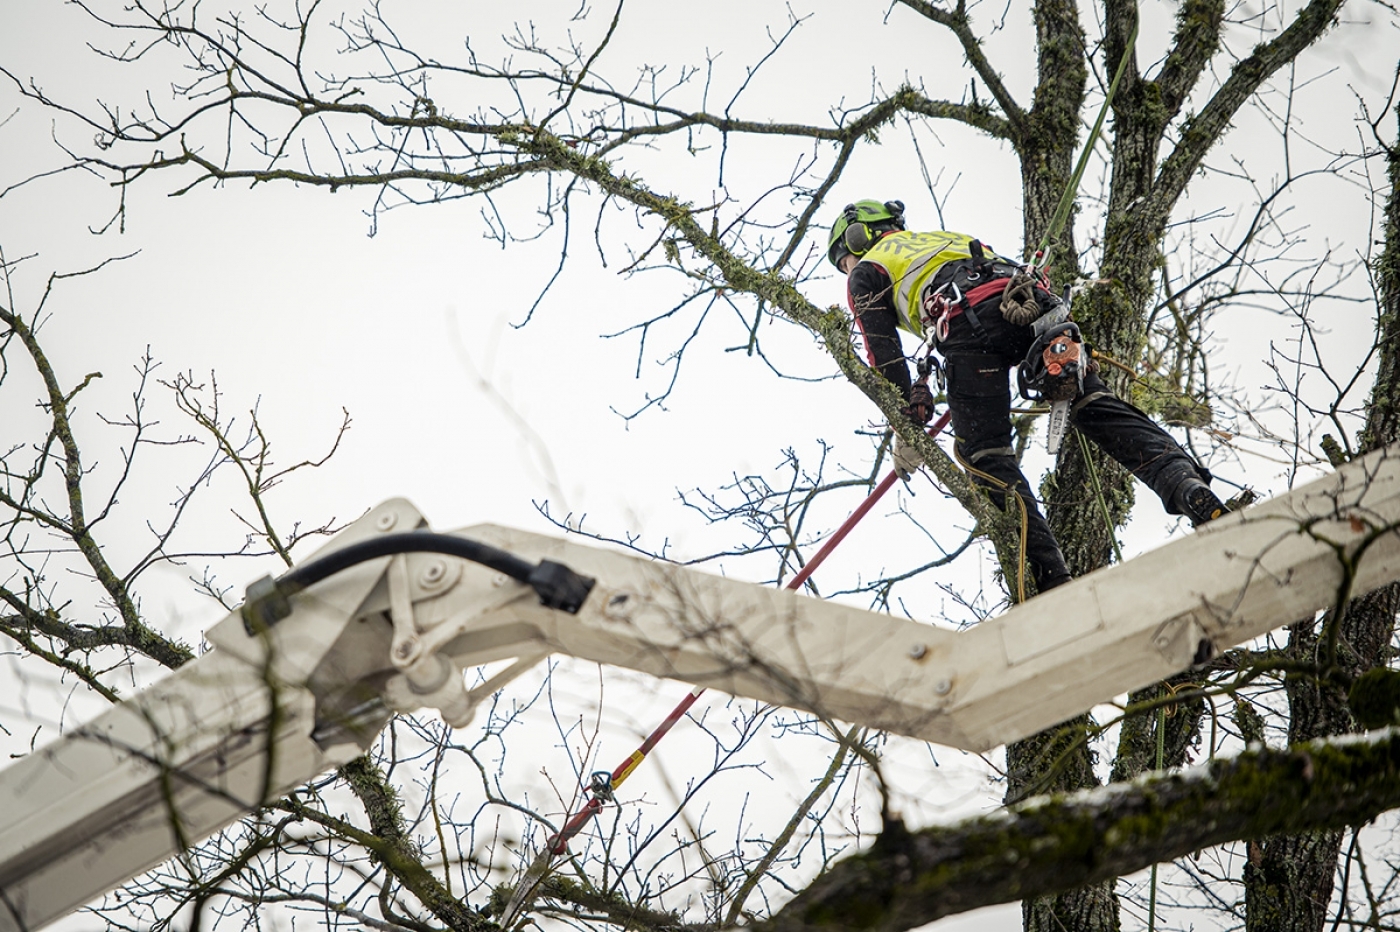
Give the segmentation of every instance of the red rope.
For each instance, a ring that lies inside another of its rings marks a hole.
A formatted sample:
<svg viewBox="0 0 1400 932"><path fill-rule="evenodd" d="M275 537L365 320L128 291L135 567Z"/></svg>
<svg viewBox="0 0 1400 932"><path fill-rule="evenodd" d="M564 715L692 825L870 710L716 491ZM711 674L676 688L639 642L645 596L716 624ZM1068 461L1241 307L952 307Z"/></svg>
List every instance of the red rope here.
<svg viewBox="0 0 1400 932"><path fill-rule="evenodd" d="M892 470L876 487L814 556L784 587L790 590L797 590L893 485L898 475ZM655 746L706 690L698 685L683 699L637 749L611 772L611 789L620 786ZM566 853L568 841L577 835L606 803L596 795L590 797L582 808L568 820L560 831L549 839L546 846L551 855L556 856ZM947 425L950 419L950 412L945 412L928 430L929 437L936 437Z"/></svg>
<svg viewBox="0 0 1400 932"><path fill-rule="evenodd" d="M667 717L646 739L639 748L614 769L611 776L611 788L621 785L652 749L705 691L703 687L697 686L675 707ZM557 856L566 852L568 841L578 834L590 819L605 805L596 795L589 798L584 807L566 822L563 828L546 843L550 853Z"/></svg>
<svg viewBox="0 0 1400 932"><path fill-rule="evenodd" d="M794 590L798 589L825 560L855 526L893 485L897 477L896 472L891 471L876 487L814 556L793 578L785 587ZM945 412L928 430L929 437L936 437L944 428L950 420L950 412Z"/></svg>

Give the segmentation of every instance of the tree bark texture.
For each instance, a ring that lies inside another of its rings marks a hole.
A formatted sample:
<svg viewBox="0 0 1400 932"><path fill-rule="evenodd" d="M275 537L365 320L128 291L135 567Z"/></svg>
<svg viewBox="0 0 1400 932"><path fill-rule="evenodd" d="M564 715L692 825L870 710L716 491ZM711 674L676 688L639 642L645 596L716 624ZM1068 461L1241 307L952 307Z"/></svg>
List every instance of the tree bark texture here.
<svg viewBox="0 0 1400 932"><path fill-rule="evenodd" d="M1188 763L1187 757L1199 734L1199 727L1205 712L1204 699L1196 698L1127 714L1121 725L1118 748L1110 779L1115 783L1133 779L1147 771L1177 768ZM1133 693L1129 697L1129 707L1141 704L1157 704L1177 693L1189 691L1201 685L1201 673L1187 671Z"/></svg>
<svg viewBox="0 0 1400 932"><path fill-rule="evenodd" d="M1342 613L1327 612L1320 621L1309 620L1292 626L1287 652L1291 659L1317 665L1320 676L1291 678L1285 683L1290 707L1290 741L1303 741L1357 730L1347 703L1345 684L1388 659L1400 600L1400 586L1393 584L1349 602ZM1321 932L1326 926L1343 838L1339 830L1277 836L1250 847L1245 873L1247 932ZM1368 407L1366 424L1359 438L1360 452L1365 453L1400 439L1396 400L1400 395L1400 336L1397 332L1397 305L1400 301L1400 153L1393 147L1388 153L1389 190L1384 217L1384 249L1376 265L1378 288L1377 335L1378 373Z"/></svg>
<svg viewBox="0 0 1400 932"><path fill-rule="evenodd" d="M1223 0L1188 0L1180 6L1170 51L1154 78L1144 77L1137 65L1138 6L1131 0L1105 0L1105 72L1110 75L1123 63L1123 78L1114 99L1112 174L1100 275L1107 283L1088 291L1075 309L1088 337L1108 355L1131 363L1141 358L1146 338L1145 323L1166 224L1184 188L1182 165L1195 170L1225 130L1228 120L1275 70L1322 34L1338 8L1338 0L1315 0L1274 41L1260 45L1251 57L1238 64L1198 117L1188 118L1165 159L1161 151L1167 128L1179 118L1186 99L1218 49L1225 15ZM1049 521L1073 574L1079 576L1112 562L1115 532L1135 503L1131 474L1098 452L1071 441L1063 447L1055 470L1042 487ZM1033 903L1026 906L1026 932L1117 929L1116 908L1111 919L1088 908L1064 909L1063 903L1049 917ZM1126 725L1114 777L1138 774L1156 762L1156 718ZM1038 747L1008 748L1009 799L1025 791L1021 773L1032 779L1025 762L1042 758L1048 738L1040 737ZM1180 761L1194 737L1196 718L1185 716L1172 722L1171 756ZM1128 380L1119 372L1104 372L1105 381L1122 397L1128 397ZM1086 772L1088 747L1081 747L1078 766L1067 766L1067 772ZM1033 212L1027 184L1028 215ZM1099 899L1112 901L1111 891Z"/></svg>
<svg viewBox="0 0 1400 932"><path fill-rule="evenodd" d="M1080 133L1079 117L1085 98L1088 72L1078 8L1074 0L1037 0L1033 8L1037 37L1037 81L1033 103L1015 142L1022 170L1025 253L1030 253L1046 236L1057 276L1067 281L1079 276L1073 233L1073 212L1060 229L1050 229L1059 201L1071 184ZM1083 737L1087 716L1059 728L1012 744L1007 747L1008 801L1046 790L1069 791L1098 785L1089 746ZM1055 932L1066 929L1117 932L1118 906L1111 882L1022 902L1025 932Z"/></svg>
<svg viewBox="0 0 1400 932"><path fill-rule="evenodd" d="M1050 231L1053 215L1072 178L1080 132L1079 116L1084 104L1088 71L1084 54L1085 40L1075 0L1036 0L1033 11L1037 35L1037 81L1032 108L1020 124L1015 144L1021 167L1024 206L1024 250L1029 254L1048 234L1057 277L1068 282L1078 275L1077 254L1073 234L1073 212L1059 230Z"/></svg>
<svg viewBox="0 0 1400 932"><path fill-rule="evenodd" d="M444 887L425 865L422 851L406 831L398 797L384 775L368 756L359 756L341 768L340 774L364 808L375 843L371 848L374 858L407 890L432 912L435 918L453 932L481 932L495 927L489 920Z"/></svg>
<svg viewBox="0 0 1400 932"><path fill-rule="evenodd" d="M1389 728L1346 743L1312 742L1283 750L1255 747L1234 758L1218 759L1200 767L1106 788L1038 798L963 824L908 833L895 823L868 852L840 862L760 928L780 932L823 929L904 930L982 906L1047 895L1105 881L1212 845L1279 834L1329 831L1363 823L1400 804L1400 729Z"/></svg>
<svg viewBox="0 0 1400 932"><path fill-rule="evenodd" d="M1379 356L1377 377L1367 410L1367 424L1360 437L1360 451L1364 453L1392 442L1400 435L1400 136L1387 153L1389 189L1383 223L1383 250L1375 266L1378 294L1377 333Z"/></svg>

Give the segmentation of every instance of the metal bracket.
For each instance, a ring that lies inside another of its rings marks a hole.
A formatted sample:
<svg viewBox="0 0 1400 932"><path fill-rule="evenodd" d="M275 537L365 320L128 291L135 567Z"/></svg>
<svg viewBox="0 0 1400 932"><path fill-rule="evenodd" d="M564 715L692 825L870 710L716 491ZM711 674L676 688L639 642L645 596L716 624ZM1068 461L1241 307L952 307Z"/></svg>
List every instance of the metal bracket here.
<svg viewBox="0 0 1400 932"><path fill-rule="evenodd" d="M432 611L433 603L457 587L463 575L463 561L429 554L399 554L392 559L385 575L388 593L388 613L394 630L389 657L397 672L384 684L385 705L398 712L409 712L426 707L437 709L448 726L462 727L471 722L477 705L548 656L548 651L530 650L502 671L469 691L463 682L463 669L444 648L453 640L469 632L473 619L529 595L532 590L496 573L492 576L486 596L480 599L477 612Z"/></svg>

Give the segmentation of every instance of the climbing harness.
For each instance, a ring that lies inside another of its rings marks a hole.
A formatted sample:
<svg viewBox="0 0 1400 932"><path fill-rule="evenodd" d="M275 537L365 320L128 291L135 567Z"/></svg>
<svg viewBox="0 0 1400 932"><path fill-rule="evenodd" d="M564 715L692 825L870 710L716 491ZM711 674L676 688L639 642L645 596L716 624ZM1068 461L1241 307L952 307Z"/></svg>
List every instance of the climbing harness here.
<svg viewBox="0 0 1400 932"><path fill-rule="evenodd" d="M935 290L931 289L927 291L922 302L923 326L925 333L931 333L934 341L941 342L947 339L949 323L952 317L961 312L962 295L956 284L950 281Z"/></svg>
<svg viewBox="0 0 1400 932"><path fill-rule="evenodd" d="M979 316L974 309L976 305L1003 292L1010 281L1009 276L1002 276L964 290L955 280L951 279L936 287L929 286L922 301L923 324L926 331L931 329L937 341L941 342L947 339L949 324L953 318L959 315L965 316L977 338L985 342L987 335ZM962 277L969 281L980 281L982 274L974 271Z"/></svg>
<svg viewBox="0 0 1400 932"><path fill-rule="evenodd" d="M988 335L975 308L988 300L1002 296L1011 285L1016 275L1021 274L1032 280L1033 294L1043 293L1048 296L1042 307L1052 304L1054 299L1045 270L1029 263L1019 267L977 256L975 265L961 267L941 283L927 286L921 302L921 321L925 334L931 332L937 342L946 341L951 320L959 315L965 315L978 341L987 342ZM973 245L980 248L980 243L974 240Z"/></svg>

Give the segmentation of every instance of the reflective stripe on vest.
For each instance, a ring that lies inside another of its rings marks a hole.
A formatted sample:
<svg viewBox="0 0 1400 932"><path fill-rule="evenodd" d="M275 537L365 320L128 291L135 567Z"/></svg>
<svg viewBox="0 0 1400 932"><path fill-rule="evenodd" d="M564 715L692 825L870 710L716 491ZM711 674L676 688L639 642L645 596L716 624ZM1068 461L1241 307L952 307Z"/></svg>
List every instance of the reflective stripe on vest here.
<svg viewBox="0 0 1400 932"><path fill-rule="evenodd" d="M899 231L882 236L860 261L872 263L885 271L894 286L893 300L898 314L900 327L922 339L923 335L921 299L924 288L946 262L973 257L970 248L973 237L946 231L920 232Z"/></svg>

